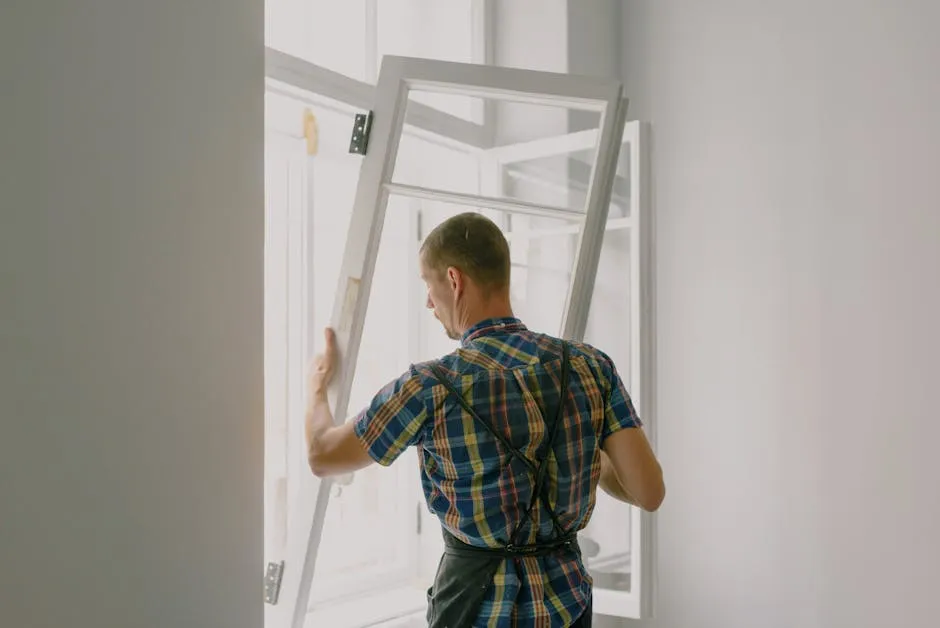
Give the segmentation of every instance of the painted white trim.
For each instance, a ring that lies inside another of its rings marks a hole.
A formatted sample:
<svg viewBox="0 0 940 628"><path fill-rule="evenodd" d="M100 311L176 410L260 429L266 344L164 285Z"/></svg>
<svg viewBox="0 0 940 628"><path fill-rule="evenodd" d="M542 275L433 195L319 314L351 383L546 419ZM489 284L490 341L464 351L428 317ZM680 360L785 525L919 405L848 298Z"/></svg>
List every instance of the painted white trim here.
<svg viewBox="0 0 940 628"><path fill-rule="evenodd" d="M352 115L361 112L364 108L356 108L348 103L336 100L284 83L268 78L265 85L266 93L281 96L312 107L350 116L350 124L352 124ZM426 142L459 152L474 155L481 154L484 149L477 146L468 144L408 123L412 118L408 116L403 131L403 136L418 138ZM304 138L302 127L298 124L294 133L277 131L289 137Z"/></svg>
<svg viewBox="0 0 940 628"><path fill-rule="evenodd" d="M271 47L265 47L265 78L273 80L345 104L354 109L367 109L371 107L374 94L374 86L328 69Z"/></svg>
<svg viewBox="0 0 940 628"><path fill-rule="evenodd" d="M277 82L287 87L286 93L290 93L290 88L302 90L320 101L324 100L348 106L352 110L370 111L375 101L375 87L267 46L265 52L265 73L270 89L278 89ZM417 102L410 102L408 108L406 123L436 135L478 148L489 148L483 126ZM285 87L280 87L280 91L285 91Z"/></svg>

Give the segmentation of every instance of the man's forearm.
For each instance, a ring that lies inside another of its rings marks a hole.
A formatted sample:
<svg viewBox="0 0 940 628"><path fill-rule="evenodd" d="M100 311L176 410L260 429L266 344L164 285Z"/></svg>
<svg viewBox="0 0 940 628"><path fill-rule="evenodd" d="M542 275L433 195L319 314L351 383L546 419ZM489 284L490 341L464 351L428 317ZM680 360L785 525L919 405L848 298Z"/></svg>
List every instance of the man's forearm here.
<svg viewBox="0 0 940 628"><path fill-rule="evenodd" d="M617 476L614 467L605 452L601 451L601 470L599 484L602 489L614 498L638 507L637 501L629 494L620 482Z"/></svg>
<svg viewBox="0 0 940 628"><path fill-rule="evenodd" d="M322 391L313 394L308 404L305 422L305 430L308 459L312 459L318 445L327 431L334 426L334 422L326 391Z"/></svg>

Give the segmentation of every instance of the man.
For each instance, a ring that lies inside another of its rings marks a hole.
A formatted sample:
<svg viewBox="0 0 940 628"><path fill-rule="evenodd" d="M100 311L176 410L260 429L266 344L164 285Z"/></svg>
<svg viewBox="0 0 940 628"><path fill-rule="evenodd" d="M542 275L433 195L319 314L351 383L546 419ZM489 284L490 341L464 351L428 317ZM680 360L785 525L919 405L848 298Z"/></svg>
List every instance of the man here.
<svg viewBox="0 0 940 628"><path fill-rule="evenodd" d="M653 512L665 498L662 473L615 366L607 355L595 348L530 331L512 313L509 296L510 261L508 243L496 224L478 213L464 213L447 220L430 233L420 249L421 274L428 288L427 305L460 348L438 360L414 366L378 393L371 404L350 422L334 427L326 391L337 361L333 331L327 330L326 353L318 357L312 377L307 422L307 442L311 468L318 477L351 472L376 462L389 466L408 446L418 446L426 503L441 521L446 549L429 595L428 621L431 628L591 626L592 582L582 561L576 535L590 520L598 485L614 497Z"/></svg>

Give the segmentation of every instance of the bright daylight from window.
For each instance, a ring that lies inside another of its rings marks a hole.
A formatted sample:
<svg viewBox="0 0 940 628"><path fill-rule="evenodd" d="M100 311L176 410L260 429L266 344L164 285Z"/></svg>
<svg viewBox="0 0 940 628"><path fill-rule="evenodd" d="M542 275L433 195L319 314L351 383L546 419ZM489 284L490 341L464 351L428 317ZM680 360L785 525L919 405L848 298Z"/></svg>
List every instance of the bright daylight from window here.
<svg viewBox="0 0 940 628"><path fill-rule="evenodd" d="M413 446L389 468L376 465L338 481L321 482L311 475L304 452L304 412L308 366L342 297L341 279L357 195L369 184L359 175L365 159L381 159L393 143L373 129L366 157L350 150L356 114L380 113L376 86L385 54L477 65L477 87L439 92L416 82L403 103L405 126L389 133L401 136L382 185L388 196L346 416L357 414L380 388L418 362L442 356L457 348L425 306L426 289L418 274L418 247L427 233L448 216L478 210L496 221L510 241L513 306L516 314L533 330L560 335L586 226L596 173L611 159L600 150L606 123L616 129L610 103L561 102L552 90L569 89L568 84L546 82L532 71L531 90L540 96L510 102L480 87L501 77L491 71L493 4L485 0L266 0L268 79L266 84L265 385L266 398L265 561L274 575L267 579L266 628L393 626L425 626L426 591L433 579L443 547L440 525L425 503L419 478L419 453ZM583 338L611 355L645 422L643 394L650 388L646 352L644 208L640 191L643 167L642 126L631 122L611 140L618 164L604 184L611 188L596 275ZM579 537L584 559L594 581L595 613L637 618L649 613L649 515L600 493L592 521ZM305 585L301 574L313 572Z"/></svg>

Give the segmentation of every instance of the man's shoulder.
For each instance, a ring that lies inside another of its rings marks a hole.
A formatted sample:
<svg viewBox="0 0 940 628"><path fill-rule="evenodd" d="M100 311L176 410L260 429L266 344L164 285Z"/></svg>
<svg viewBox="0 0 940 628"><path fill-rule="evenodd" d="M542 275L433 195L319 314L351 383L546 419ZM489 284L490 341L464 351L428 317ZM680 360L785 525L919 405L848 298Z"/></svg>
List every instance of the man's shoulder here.
<svg viewBox="0 0 940 628"><path fill-rule="evenodd" d="M506 336L498 344L491 341L477 342L459 348L438 358L412 364L409 370L403 377L407 379L414 379L426 388L435 386L442 375L453 378L468 376L481 377L526 366L535 367L561 358L563 341L569 345L569 359L583 359L593 371L606 376L612 369L613 362L605 352L589 343L572 341L548 334L528 330Z"/></svg>
<svg viewBox="0 0 940 628"><path fill-rule="evenodd" d="M541 363L552 361L556 358L561 359L563 351L563 342L569 346L569 363L572 363L572 374L580 381L582 386L596 387L602 390L609 390L615 380L616 368L612 359L606 352L587 342L567 340L560 338L543 334L539 341L546 349Z"/></svg>
<svg viewBox="0 0 940 628"><path fill-rule="evenodd" d="M573 350L571 355L578 355L590 362L597 365L602 368L609 368L613 362L609 355L602 350L593 345L587 343L581 342L576 343L572 342L571 345Z"/></svg>
<svg viewBox="0 0 940 628"><path fill-rule="evenodd" d="M412 364L410 368L410 377L418 380L426 387L437 383L440 375L455 377L475 372L477 369L474 362L461 355L459 349L441 357Z"/></svg>
<svg viewBox="0 0 940 628"><path fill-rule="evenodd" d="M550 355L561 356L563 343L567 344L569 348L569 357L573 359L578 358L584 359L589 365L606 370L612 363L610 356L592 344L581 341L566 340L560 337L542 333L533 333L533 340Z"/></svg>

